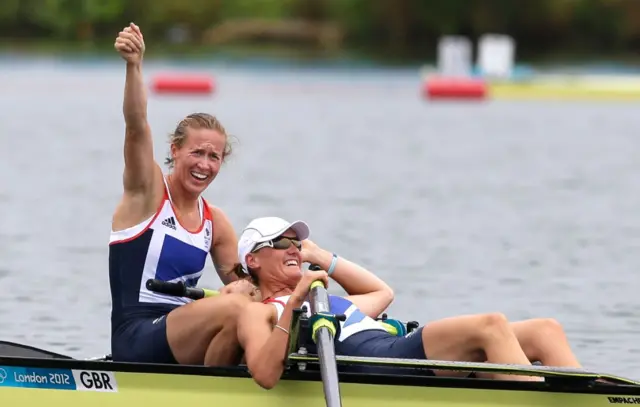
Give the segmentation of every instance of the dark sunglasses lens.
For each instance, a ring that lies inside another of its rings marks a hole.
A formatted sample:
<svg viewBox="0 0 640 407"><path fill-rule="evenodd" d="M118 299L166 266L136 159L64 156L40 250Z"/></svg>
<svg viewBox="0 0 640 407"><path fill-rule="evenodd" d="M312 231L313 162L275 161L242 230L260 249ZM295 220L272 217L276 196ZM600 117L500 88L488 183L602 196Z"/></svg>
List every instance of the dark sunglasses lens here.
<svg viewBox="0 0 640 407"><path fill-rule="evenodd" d="M273 247L276 249L283 250L287 249L293 244L296 248L300 249L301 247L301 243L299 240L288 238L281 238L273 241Z"/></svg>

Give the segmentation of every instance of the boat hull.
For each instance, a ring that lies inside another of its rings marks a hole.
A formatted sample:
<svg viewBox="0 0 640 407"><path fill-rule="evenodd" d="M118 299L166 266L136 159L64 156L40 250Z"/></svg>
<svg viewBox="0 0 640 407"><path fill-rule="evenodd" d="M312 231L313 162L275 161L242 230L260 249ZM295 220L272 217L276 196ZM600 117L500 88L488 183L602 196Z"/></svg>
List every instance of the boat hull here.
<svg viewBox="0 0 640 407"><path fill-rule="evenodd" d="M5 373L0 388L0 399L3 405L39 406L60 405L67 407L101 406L138 407L142 405L164 406L189 405L209 405L281 407L285 405L297 405L306 407L325 406L325 402L319 372L294 371L286 374L274 389L266 390L259 387L243 368L221 369L187 366L155 365L89 361L0 357L0 367ZM613 404L640 404L640 389L632 386L599 386L591 388L568 384L563 386L540 383L505 382L492 380L399 376L376 376L357 374L340 374L343 403L344 407L435 406L463 406L467 407L508 406L598 407Z"/></svg>

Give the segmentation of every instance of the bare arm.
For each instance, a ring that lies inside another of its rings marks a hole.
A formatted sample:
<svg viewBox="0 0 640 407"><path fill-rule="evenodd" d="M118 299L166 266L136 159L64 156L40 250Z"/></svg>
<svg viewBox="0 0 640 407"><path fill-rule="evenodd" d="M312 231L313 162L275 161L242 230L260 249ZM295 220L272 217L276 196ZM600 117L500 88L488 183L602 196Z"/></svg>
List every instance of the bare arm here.
<svg viewBox="0 0 640 407"><path fill-rule="evenodd" d="M124 161L125 165L123 180L125 191L132 192L145 192L151 190L153 183L157 166L154 160L151 132L147 120L147 103L140 64L134 65L127 63L126 78L123 108L125 123Z"/></svg>
<svg viewBox="0 0 640 407"><path fill-rule="evenodd" d="M238 276L232 272L234 266L238 261L237 237L233 226L224 212L219 208L209 205L209 209L213 217L213 226L214 240L211 246L210 254L218 275L225 285L237 280Z"/></svg>
<svg viewBox="0 0 640 407"><path fill-rule="evenodd" d="M266 389L271 389L277 384L284 370L285 355L288 338L288 334L280 329L273 329L273 320L275 316L275 310L273 306L260 303L251 303L245 309L239 318L238 327L238 337L240 344L244 350L247 366L254 380L262 387ZM281 318L277 324L285 329L289 329L293 309L300 305L293 305L297 302L291 298L285 308Z"/></svg>
<svg viewBox="0 0 640 407"><path fill-rule="evenodd" d="M152 190L155 177L161 174L160 169L154 161L152 140L150 128L147 119L147 99L142 72L142 61L145 47L142 33L136 25L132 24L120 33L116 43L116 47L126 61L126 75L123 106L123 113L125 121L124 159L125 165L123 180L123 184L126 192L141 193L145 194Z"/></svg>
<svg viewBox="0 0 640 407"><path fill-rule="evenodd" d="M386 283L369 271L361 266L346 259L338 257L336 265L333 272L330 277L340 284L350 296L346 297L352 302L364 313L373 318L377 317L390 305L394 298L393 290ZM332 260L332 253L331 253L312 244L314 248L310 250L311 254L308 261L317 264L323 269L328 271Z"/></svg>

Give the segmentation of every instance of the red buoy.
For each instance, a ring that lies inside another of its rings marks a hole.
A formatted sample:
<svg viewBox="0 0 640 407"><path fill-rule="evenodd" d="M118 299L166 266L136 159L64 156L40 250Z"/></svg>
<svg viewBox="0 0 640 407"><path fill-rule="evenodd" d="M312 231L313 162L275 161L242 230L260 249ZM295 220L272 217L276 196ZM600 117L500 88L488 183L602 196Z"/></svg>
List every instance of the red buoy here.
<svg viewBox="0 0 640 407"><path fill-rule="evenodd" d="M431 77L426 80L423 87L423 96L430 99L485 99L487 95L487 85L483 80L470 78L455 78Z"/></svg>
<svg viewBox="0 0 640 407"><path fill-rule="evenodd" d="M189 94L209 94L213 92L215 87L213 80L211 77L205 75L183 74L164 74L155 76L152 81L151 86L154 92L158 93Z"/></svg>

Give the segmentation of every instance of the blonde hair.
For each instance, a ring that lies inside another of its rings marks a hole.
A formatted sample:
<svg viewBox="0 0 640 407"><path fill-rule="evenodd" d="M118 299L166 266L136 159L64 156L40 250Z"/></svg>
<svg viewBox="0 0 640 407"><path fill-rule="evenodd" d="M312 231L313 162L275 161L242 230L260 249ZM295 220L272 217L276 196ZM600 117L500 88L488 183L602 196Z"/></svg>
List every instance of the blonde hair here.
<svg viewBox="0 0 640 407"><path fill-rule="evenodd" d="M181 148L186 140L188 128L197 129L208 129L220 132L225 138L225 146L222 157L223 161L232 154L232 147L225 129L217 118L212 115L205 113L192 113L180 121L173 133L169 135L169 143L179 148ZM174 164L174 160L170 150L168 155L165 159L165 163L169 168L173 168Z"/></svg>

